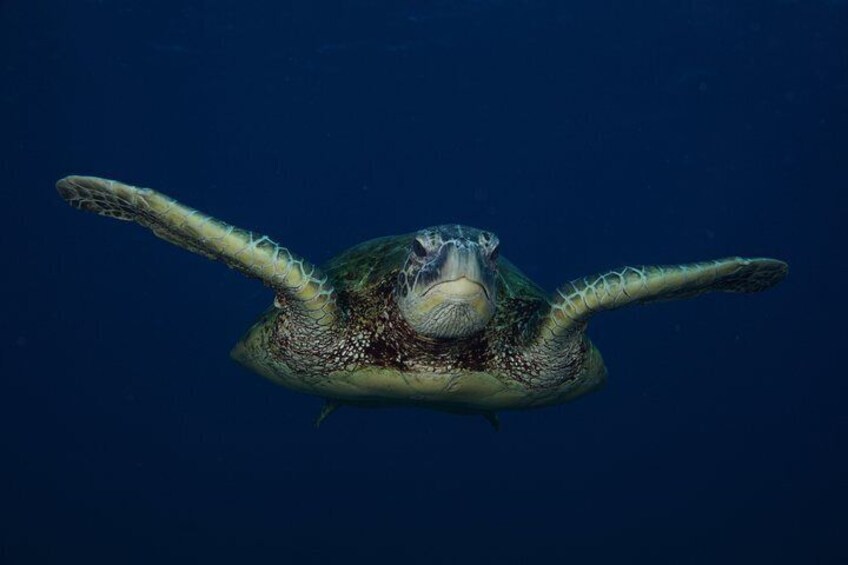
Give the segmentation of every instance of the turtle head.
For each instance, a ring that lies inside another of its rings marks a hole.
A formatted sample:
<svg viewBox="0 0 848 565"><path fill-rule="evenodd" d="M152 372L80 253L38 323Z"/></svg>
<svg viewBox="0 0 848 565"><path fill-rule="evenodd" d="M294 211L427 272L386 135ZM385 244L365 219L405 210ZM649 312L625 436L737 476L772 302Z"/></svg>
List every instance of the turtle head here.
<svg viewBox="0 0 848 565"><path fill-rule="evenodd" d="M412 236L406 261L398 277L395 293L400 311L406 322L417 332L430 338L462 338L482 330L494 314L496 301L496 280L499 239L490 232L459 225L444 225L421 230Z"/></svg>

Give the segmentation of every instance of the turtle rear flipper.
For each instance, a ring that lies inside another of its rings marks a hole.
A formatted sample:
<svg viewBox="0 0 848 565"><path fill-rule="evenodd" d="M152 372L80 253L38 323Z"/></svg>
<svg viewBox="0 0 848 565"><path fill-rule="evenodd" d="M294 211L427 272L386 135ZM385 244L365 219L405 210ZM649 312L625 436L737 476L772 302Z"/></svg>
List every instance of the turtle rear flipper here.
<svg viewBox="0 0 848 565"><path fill-rule="evenodd" d="M547 314L542 320L539 336L543 341L567 335L575 328L582 327L590 316L596 312L619 308L627 305L693 297L711 291L748 293L762 291L780 282L787 275L788 265L782 261L766 258L745 258L735 257L706 262L671 266L655 266L629 267L571 281L558 290Z"/></svg>
<svg viewBox="0 0 848 565"><path fill-rule="evenodd" d="M133 221L148 228L159 237L179 246L209 258L218 260L247 275L262 280L285 298L284 302L296 309L320 327L330 326L338 317L334 291L331 285L318 269L265 236L237 228L199 212L151 189L134 187L119 182L95 177L70 176L57 181L57 191L73 207L122 220Z"/></svg>

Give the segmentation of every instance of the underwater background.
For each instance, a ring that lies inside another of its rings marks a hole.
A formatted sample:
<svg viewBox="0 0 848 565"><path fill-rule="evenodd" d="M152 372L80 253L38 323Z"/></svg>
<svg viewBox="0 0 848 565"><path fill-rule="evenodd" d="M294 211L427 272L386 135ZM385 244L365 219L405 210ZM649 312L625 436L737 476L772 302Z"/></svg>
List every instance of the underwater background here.
<svg viewBox="0 0 848 565"><path fill-rule="evenodd" d="M178 0L0 1L0 179L3 253L0 396L0 563L848 563L848 419L846 406L846 226L848 175L848 4L843 0L592 2L525 0L398 2ZM776 288L758 295L714 295L605 313L592 319L588 333L604 355L611 376L604 390L560 407L502 414L500 433L478 418L407 409L340 409L317 431L312 424L322 401L278 387L230 361L227 351L273 298L262 284L157 239L146 230L71 210L53 190L56 179L69 174L94 174L154 188L219 218L264 233L318 264L359 241L449 221L484 227L500 235L504 254L549 291L569 279L627 264L676 263L734 255L777 257L790 263L790 277Z"/></svg>

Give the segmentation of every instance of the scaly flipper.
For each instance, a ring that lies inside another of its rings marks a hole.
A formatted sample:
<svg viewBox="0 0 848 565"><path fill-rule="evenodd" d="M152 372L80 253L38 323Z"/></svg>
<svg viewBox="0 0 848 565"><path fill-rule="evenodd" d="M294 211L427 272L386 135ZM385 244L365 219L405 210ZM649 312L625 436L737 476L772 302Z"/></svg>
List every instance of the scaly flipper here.
<svg viewBox="0 0 848 565"><path fill-rule="evenodd" d="M567 335L575 328L581 328L589 317L596 312L618 308L631 304L693 297L706 292L715 291L749 293L764 290L780 282L786 275L788 268L785 262L766 258L742 258L737 257L705 262L672 266L625 267L619 270L571 281L558 289L549 311L542 321L538 338L545 341Z"/></svg>
<svg viewBox="0 0 848 565"><path fill-rule="evenodd" d="M152 230L157 236L179 246L212 259L216 259L249 276L259 279L277 291L285 305L293 308L320 327L330 327L339 317L332 286L318 269L265 236L239 229L201 213L151 189L133 187L114 181L95 177L69 176L57 182L57 191L73 207L122 220L133 221Z"/></svg>

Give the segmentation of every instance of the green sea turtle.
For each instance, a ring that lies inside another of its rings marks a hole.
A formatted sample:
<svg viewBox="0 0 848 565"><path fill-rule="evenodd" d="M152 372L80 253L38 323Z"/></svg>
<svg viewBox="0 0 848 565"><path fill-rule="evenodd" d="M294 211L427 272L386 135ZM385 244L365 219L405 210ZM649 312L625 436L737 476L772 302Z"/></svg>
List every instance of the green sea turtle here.
<svg viewBox="0 0 848 565"><path fill-rule="evenodd" d="M59 194L74 207L144 225L166 241L226 264L272 287L275 301L232 350L232 356L243 365L286 387L327 399L317 423L340 405L378 406L409 405L483 416L497 426L496 411L546 406L564 402L600 387L607 375L601 356L585 334L587 321L594 313L631 304L690 297L709 291L756 292L777 284L787 273L786 263L768 258L730 258L684 265L627 267L567 283L550 296L499 254L499 240L492 232L459 225L436 226L413 233L370 240L348 249L319 269L267 237L228 225L152 190L93 177L71 176L57 182Z"/></svg>

